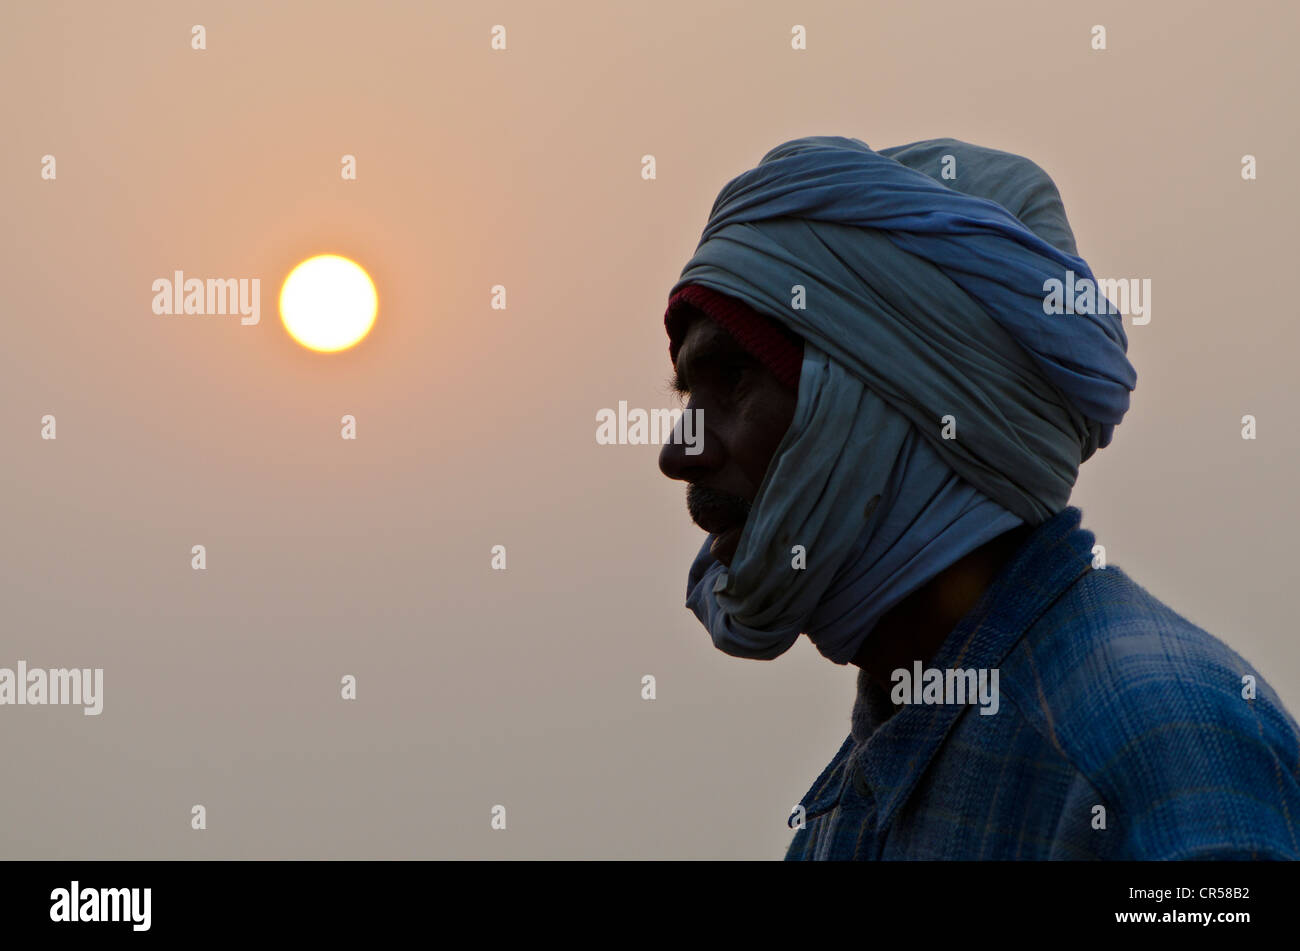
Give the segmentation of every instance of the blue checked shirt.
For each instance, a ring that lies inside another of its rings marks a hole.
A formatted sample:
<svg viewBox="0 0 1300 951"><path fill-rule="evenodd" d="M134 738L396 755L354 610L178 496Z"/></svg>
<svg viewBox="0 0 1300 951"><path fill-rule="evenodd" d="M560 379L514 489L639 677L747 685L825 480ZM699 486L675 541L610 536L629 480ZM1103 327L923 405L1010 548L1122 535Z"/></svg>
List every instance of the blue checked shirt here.
<svg viewBox="0 0 1300 951"><path fill-rule="evenodd" d="M895 709L886 691L861 674L850 736L801 801L788 822L796 830L787 860L1011 860L1300 859L1300 728L1262 677L1234 651L1164 605L1115 566L1092 568L1094 534L1080 527L1080 509L1070 506L1038 527L925 668L999 668L999 707L994 715L981 715L979 704L910 704Z"/></svg>

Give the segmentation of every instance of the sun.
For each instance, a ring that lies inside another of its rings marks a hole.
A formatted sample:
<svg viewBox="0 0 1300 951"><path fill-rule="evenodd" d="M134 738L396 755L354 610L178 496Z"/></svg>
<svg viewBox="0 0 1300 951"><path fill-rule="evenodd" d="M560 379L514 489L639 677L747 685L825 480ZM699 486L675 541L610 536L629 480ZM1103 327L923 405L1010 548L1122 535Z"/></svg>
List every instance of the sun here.
<svg viewBox="0 0 1300 951"><path fill-rule="evenodd" d="M281 320L291 336L305 347L318 352L336 352L353 346L369 333L377 315L378 299L374 283L362 267L350 259L332 254L313 256L299 264L285 278L279 301Z"/></svg>

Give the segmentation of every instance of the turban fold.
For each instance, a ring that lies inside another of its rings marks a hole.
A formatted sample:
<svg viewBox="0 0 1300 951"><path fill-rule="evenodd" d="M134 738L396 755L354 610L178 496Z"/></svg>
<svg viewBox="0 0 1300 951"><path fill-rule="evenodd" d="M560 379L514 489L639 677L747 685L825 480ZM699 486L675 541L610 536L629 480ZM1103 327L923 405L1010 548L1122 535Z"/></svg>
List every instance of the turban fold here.
<svg viewBox="0 0 1300 951"><path fill-rule="evenodd" d="M1093 274L1077 251L1057 188L1044 171L1026 158L945 138L875 152L858 139L816 135L783 143L724 186L716 200L700 241L669 297L690 286L710 288L778 321L805 341L795 416L760 486L730 569L710 557L707 540L689 571L687 600L720 649L739 656L770 658L782 653L803 632L836 663L848 663L884 611L970 551L1019 523L1038 524L1066 506L1081 463L1110 442L1136 383L1120 316L1107 302L1090 313L1045 314L1048 281L1093 281Z"/></svg>

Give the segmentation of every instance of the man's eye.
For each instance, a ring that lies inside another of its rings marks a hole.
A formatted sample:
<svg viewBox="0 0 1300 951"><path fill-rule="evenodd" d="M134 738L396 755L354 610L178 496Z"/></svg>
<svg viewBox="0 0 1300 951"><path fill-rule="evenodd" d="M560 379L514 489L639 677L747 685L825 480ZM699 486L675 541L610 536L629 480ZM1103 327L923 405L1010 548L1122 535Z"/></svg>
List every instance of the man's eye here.
<svg viewBox="0 0 1300 951"><path fill-rule="evenodd" d="M734 390L744 379L747 368L744 364L730 364L723 368L722 378L728 390Z"/></svg>

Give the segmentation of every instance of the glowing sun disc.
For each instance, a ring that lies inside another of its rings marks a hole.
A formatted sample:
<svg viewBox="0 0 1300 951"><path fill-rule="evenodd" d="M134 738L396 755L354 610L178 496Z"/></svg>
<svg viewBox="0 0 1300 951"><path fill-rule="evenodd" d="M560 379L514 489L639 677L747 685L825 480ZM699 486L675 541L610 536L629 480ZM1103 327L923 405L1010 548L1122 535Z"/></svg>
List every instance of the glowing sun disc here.
<svg viewBox="0 0 1300 951"><path fill-rule="evenodd" d="M322 352L334 352L353 346L368 334L376 318L378 302L375 286L366 271L352 260L332 254L311 257L297 265L284 280L279 301L281 320L291 336L306 348Z"/></svg>

